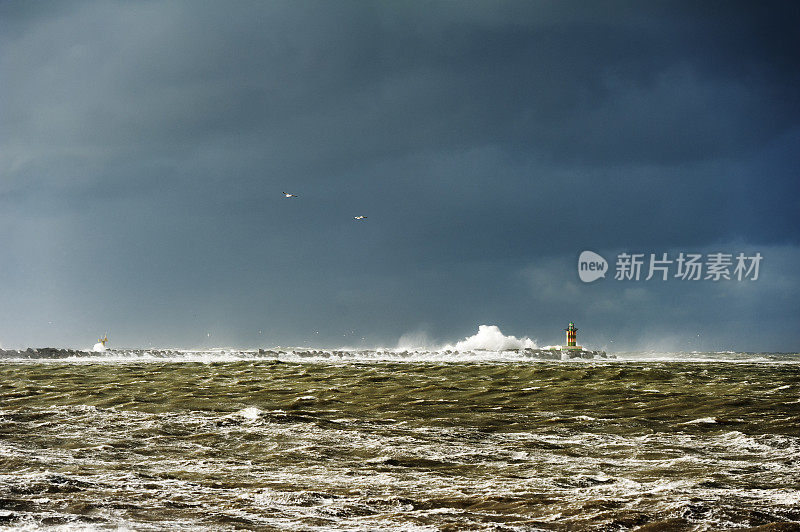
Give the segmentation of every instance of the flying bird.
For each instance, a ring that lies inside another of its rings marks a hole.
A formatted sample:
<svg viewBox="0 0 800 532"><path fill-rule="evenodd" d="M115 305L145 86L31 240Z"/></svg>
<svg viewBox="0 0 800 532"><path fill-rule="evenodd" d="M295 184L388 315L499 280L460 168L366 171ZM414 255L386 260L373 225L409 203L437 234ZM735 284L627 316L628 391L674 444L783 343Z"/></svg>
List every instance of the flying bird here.
<svg viewBox="0 0 800 532"><path fill-rule="evenodd" d="M360 215L353 218L356 220L363 220L367 218L367 216Z"/></svg>
<svg viewBox="0 0 800 532"><path fill-rule="evenodd" d="M299 196L290 193L284 192L282 192L285 198L295 198Z"/></svg>

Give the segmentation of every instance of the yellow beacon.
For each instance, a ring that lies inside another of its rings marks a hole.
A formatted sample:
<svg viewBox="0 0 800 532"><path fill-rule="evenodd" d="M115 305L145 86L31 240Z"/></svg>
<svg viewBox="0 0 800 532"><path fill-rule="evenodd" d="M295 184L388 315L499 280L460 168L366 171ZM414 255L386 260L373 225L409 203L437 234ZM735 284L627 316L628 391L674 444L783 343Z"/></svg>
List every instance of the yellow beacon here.
<svg viewBox="0 0 800 532"><path fill-rule="evenodd" d="M573 322L570 322L568 326L565 330L566 332L566 336L567 344L563 349L576 350L582 350L582 346L576 345L577 328L575 326Z"/></svg>

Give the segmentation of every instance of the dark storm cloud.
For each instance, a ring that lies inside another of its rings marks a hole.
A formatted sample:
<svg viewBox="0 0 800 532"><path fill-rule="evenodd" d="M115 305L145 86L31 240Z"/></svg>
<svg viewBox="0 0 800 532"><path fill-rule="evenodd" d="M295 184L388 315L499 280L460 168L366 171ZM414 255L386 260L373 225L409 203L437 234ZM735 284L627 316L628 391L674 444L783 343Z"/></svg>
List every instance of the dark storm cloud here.
<svg viewBox="0 0 800 532"><path fill-rule="evenodd" d="M0 277L16 307L21 334L0 330L0 341L41 343L44 307L76 316L68 329L54 332L48 341L74 343L104 319L131 344L150 334L155 341L191 344L209 327L228 332L223 341L253 344L252 330L270 327L271 340L300 343L313 328L338 342L339 331L361 326L381 342L421 325L448 339L468 332L482 319L523 326L544 317L528 310L518 319L508 307L524 302L518 273L543 261L571 265L580 249L669 248L736 242L767 246L798 245L798 144L800 118L798 8L790 4L605 4L587 7L546 2L470 2L423 4L414 2L6 3L0 6L0 70L2 81L0 160L3 227L0 238L12 258ZM298 202L281 202L282 189L300 193ZM353 214L369 214L369 224L352 225ZM89 302L80 298L97 290L110 296Z"/></svg>
<svg viewBox="0 0 800 532"><path fill-rule="evenodd" d="M217 4L200 9L194 4L91 4L81 4L65 16L27 19L26 29L5 45L4 67L15 74L8 107L16 130L58 140L123 149L161 147L175 149L220 135L276 143L284 158L298 159L307 144L333 159L384 154L500 143L578 161L584 159L617 162L701 159L754 148L787 129L797 119L798 107L796 61L797 19L779 11L733 13L723 8L702 13L675 9L667 13L560 13L532 4L507 4L507 8L468 3L428 10L409 4L365 6L361 3Z"/></svg>

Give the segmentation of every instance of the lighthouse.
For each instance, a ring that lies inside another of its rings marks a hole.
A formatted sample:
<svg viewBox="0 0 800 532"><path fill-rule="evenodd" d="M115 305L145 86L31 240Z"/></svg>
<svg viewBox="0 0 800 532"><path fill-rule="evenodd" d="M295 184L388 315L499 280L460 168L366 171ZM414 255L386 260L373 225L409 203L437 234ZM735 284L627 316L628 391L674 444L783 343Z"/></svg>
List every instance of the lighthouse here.
<svg viewBox="0 0 800 532"><path fill-rule="evenodd" d="M565 329L566 333L566 339L567 343L564 347L565 349L576 350L581 350L583 347L576 345L577 328L575 327L574 322L570 322L567 329Z"/></svg>
<svg viewBox="0 0 800 532"><path fill-rule="evenodd" d="M106 350L106 343L108 342L107 333L106 333L103 338L98 339L98 341L93 347L92 351L97 352L105 352Z"/></svg>
<svg viewBox="0 0 800 532"><path fill-rule="evenodd" d="M577 328L573 322L569 322L568 327L563 331L566 331L566 345L553 346L549 346L544 349L540 350L543 355L545 351L549 351L549 355L544 358L566 360L570 360L578 358L585 359L610 358L617 358L613 355L607 355L605 351L599 350L588 350L577 344Z"/></svg>

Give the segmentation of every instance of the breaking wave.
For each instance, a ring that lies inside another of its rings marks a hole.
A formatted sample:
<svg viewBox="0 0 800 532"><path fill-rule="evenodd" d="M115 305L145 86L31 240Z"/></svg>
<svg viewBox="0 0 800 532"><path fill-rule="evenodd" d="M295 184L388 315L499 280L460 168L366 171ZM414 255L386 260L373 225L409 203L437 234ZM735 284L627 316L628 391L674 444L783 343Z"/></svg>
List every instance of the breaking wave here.
<svg viewBox="0 0 800 532"><path fill-rule="evenodd" d="M466 338L458 342L453 346L447 345L442 348L446 350L464 351L473 350L504 351L510 350L529 349L537 349L538 347L535 341L527 337L521 339L514 336L505 336L496 325L480 325L477 334Z"/></svg>
<svg viewBox="0 0 800 532"><path fill-rule="evenodd" d="M445 363L454 362L533 362L539 360L567 360L559 351L527 348L502 350L460 349L425 350L385 349L352 350L301 348L244 350L232 349L185 350L181 349L117 349L109 348L104 352L49 348L29 349L23 350L0 350L0 362L20 362L55 361L96 363L167 362L198 362L205 363L249 360L298 363L351 363L416 362ZM741 353L699 352L659 353L657 357L647 353L626 353L606 354L602 352L589 352L590 356L569 358L569 362L662 363L676 362L709 363L718 362L760 364L800 364L800 353Z"/></svg>
<svg viewBox="0 0 800 532"><path fill-rule="evenodd" d="M287 362L391 362L395 361L420 362L474 362L550 360L614 359L618 361L645 362L695 362L800 363L800 353L764 353L721 351L715 352L620 352L608 354L604 351L583 350L578 354L565 352L558 346L538 347L534 339L503 334L497 325L480 325L477 333L452 344L434 346L425 333L409 333L402 336L395 348L380 347L368 349L342 348L278 347L267 349L245 349L223 348L204 349L152 348L145 349L105 347L101 349L30 348L22 350L0 350L0 360L14 361L61 360L95 362L145 362L149 361L204 362L247 360L261 360Z"/></svg>

